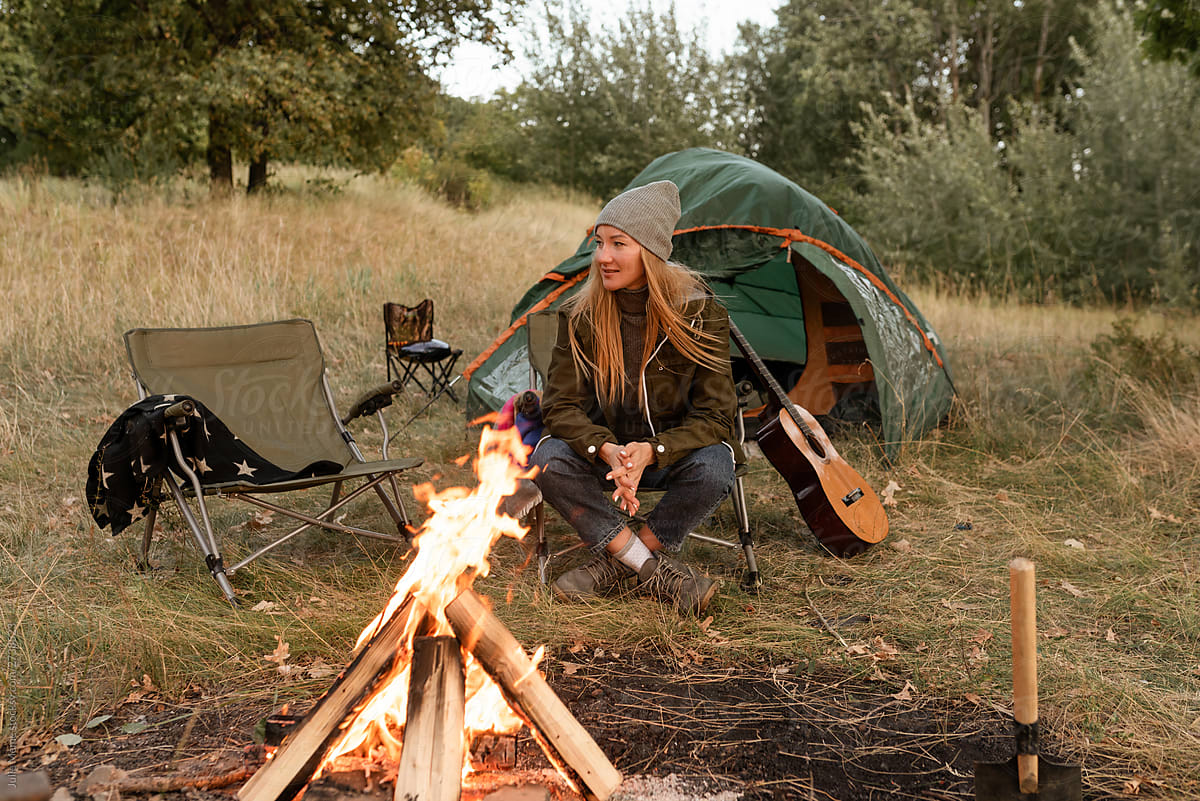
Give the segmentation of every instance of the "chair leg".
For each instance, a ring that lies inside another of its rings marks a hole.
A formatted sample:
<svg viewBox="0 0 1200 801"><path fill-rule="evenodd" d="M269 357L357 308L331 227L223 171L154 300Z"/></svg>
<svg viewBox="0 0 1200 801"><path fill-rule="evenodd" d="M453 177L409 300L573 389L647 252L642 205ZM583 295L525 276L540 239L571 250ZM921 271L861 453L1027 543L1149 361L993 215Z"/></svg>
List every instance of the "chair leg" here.
<svg viewBox="0 0 1200 801"><path fill-rule="evenodd" d="M139 572L146 572L150 570L149 553L154 527L156 522L157 512L157 508L151 508L146 515L145 526L140 549L136 564L136 567Z"/></svg>
<svg viewBox="0 0 1200 801"><path fill-rule="evenodd" d="M205 555L206 566L228 601L235 608L239 605L232 587L228 579L223 561L207 510L202 487L197 477L182 455L177 436L174 431L168 431L168 439L174 452L177 464L190 481L192 485L203 526L199 525L183 494L182 486L169 475L163 478L180 511Z"/></svg>
<svg viewBox="0 0 1200 801"><path fill-rule="evenodd" d="M532 512L532 529L535 533L536 551L538 566L538 575L540 583L546 585L548 578L548 565L550 557L545 531L544 502L536 504Z"/></svg>
<svg viewBox="0 0 1200 801"><path fill-rule="evenodd" d="M389 477L395 498L390 497L382 486L376 485L375 490L379 496L397 528L406 541L410 540L410 533L408 528L410 521L399 492L398 483L393 473Z"/></svg>
<svg viewBox="0 0 1200 801"><path fill-rule="evenodd" d="M158 511L157 504L160 498L163 480L159 479L151 486L149 494L151 500L150 507L146 515L145 524L140 550L136 563L136 569L140 572L146 572L150 569L149 552Z"/></svg>
<svg viewBox="0 0 1200 801"><path fill-rule="evenodd" d="M747 568L742 578L741 586L744 591L756 594L762 585L762 578L757 565L749 522L748 513L744 489L743 478L739 475L735 480L732 494L735 513L738 524L738 536L746 560Z"/></svg>

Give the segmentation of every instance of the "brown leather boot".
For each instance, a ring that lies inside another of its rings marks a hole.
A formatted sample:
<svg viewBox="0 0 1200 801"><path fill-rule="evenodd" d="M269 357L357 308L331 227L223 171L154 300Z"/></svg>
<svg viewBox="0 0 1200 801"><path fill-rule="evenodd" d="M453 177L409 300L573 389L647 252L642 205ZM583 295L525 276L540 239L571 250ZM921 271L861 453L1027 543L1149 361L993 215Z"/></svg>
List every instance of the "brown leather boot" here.
<svg viewBox="0 0 1200 801"><path fill-rule="evenodd" d="M636 590L641 594L649 595L661 601L671 603L681 612L699 615L703 612L718 589L718 582L699 573L694 569L660 553L642 566Z"/></svg>
<svg viewBox="0 0 1200 801"><path fill-rule="evenodd" d="M588 563L565 573L556 580L553 585L556 595L565 600L584 600L606 596L623 590L629 580L635 575L632 569L613 559L607 554L601 554Z"/></svg>

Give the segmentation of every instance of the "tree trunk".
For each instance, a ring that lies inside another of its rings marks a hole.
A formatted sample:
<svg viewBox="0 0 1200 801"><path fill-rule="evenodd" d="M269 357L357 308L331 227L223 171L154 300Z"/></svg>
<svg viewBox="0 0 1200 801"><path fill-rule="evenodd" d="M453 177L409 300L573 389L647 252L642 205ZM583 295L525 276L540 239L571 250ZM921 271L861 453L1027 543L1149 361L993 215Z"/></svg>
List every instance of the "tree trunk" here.
<svg viewBox="0 0 1200 801"><path fill-rule="evenodd" d="M951 2L949 12L950 27L949 34L950 49L949 53L950 59L949 64L951 91L951 105L957 104L960 96L959 44L959 27L957 13L957 6L955 2Z"/></svg>
<svg viewBox="0 0 1200 801"><path fill-rule="evenodd" d="M1035 105L1040 104L1044 69L1047 58L1047 49L1048 37L1053 6L1053 0L1046 0L1043 12L1033 83L1033 101Z"/></svg>
<svg viewBox="0 0 1200 801"><path fill-rule="evenodd" d="M248 176L247 193L252 194L265 187L268 175L268 158L264 155L259 157L250 165Z"/></svg>
<svg viewBox="0 0 1200 801"><path fill-rule="evenodd" d="M219 195L231 193L233 184L232 155L227 128L216 111L210 107L208 129L208 142L206 148L206 159L210 174L211 190Z"/></svg>
<svg viewBox="0 0 1200 801"><path fill-rule="evenodd" d="M992 72L994 64L995 27L993 10L988 8L983 21L983 28L980 33L978 102L982 122L986 131L991 135L991 106L993 99L992 81L993 77Z"/></svg>

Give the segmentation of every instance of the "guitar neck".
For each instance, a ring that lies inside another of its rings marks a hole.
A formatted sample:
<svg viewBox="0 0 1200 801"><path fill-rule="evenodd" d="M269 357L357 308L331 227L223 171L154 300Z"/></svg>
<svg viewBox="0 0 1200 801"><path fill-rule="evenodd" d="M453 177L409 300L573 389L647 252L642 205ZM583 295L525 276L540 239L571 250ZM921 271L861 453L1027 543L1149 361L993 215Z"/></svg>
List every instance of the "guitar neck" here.
<svg viewBox="0 0 1200 801"><path fill-rule="evenodd" d="M779 407L787 411L789 415L807 437L814 436L793 403L777 380L754 350L744 335L730 319L729 323L731 336L734 342L749 361L755 374L766 387L774 400Z"/></svg>

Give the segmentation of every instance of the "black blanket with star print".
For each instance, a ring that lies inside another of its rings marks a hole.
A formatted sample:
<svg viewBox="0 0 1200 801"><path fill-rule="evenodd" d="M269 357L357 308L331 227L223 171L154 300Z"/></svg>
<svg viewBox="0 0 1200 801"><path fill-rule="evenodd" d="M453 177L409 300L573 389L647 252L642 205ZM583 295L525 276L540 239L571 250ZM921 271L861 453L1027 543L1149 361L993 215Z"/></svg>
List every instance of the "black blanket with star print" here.
<svg viewBox="0 0 1200 801"><path fill-rule="evenodd" d="M168 468L180 474L167 437L164 410L186 397L155 395L138 402L123 412L105 433L89 463L86 493L91 514L99 527L110 526L112 535L117 535L158 505L161 497L152 490ZM240 479L249 483L262 484L341 472L342 466L332 461L318 461L297 472L286 471L267 461L235 436L221 421L198 401L186 428L177 429L182 454L204 484L216 484Z"/></svg>

